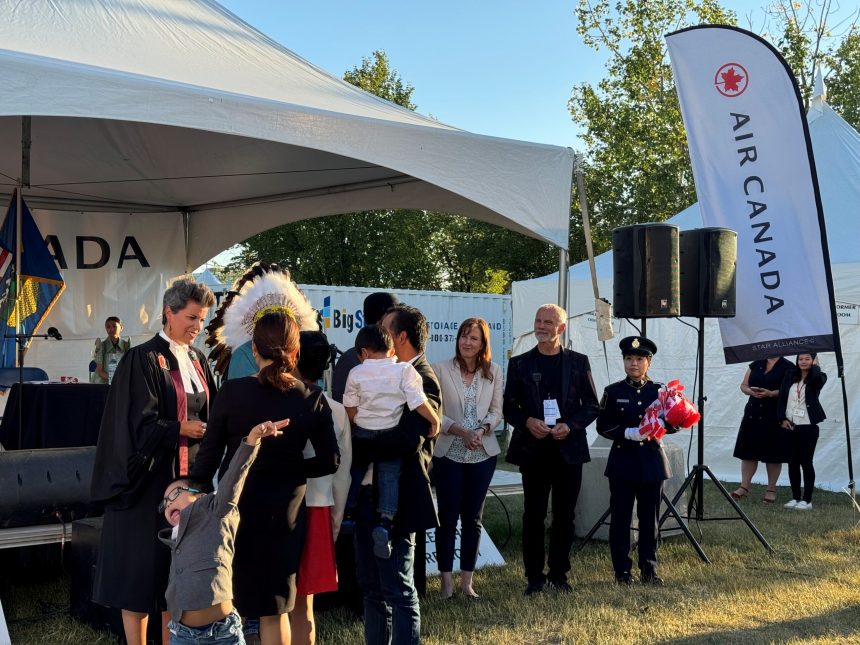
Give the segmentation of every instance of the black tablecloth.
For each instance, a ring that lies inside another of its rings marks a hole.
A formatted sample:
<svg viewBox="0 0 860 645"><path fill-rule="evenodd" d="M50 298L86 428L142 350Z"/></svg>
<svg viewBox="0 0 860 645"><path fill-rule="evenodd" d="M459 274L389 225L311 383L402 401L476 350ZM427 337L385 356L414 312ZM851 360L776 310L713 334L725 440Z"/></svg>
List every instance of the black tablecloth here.
<svg viewBox="0 0 860 645"><path fill-rule="evenodd" d="M24 383L23 385L13 384L7 395L8 399L0 427L0 441L7 450L17 449L56 448L84 446L96 446L101 419L105 405L109 386L100 384L46 384ZM23 386L22 447L18 441L18 415Z"/></svg>

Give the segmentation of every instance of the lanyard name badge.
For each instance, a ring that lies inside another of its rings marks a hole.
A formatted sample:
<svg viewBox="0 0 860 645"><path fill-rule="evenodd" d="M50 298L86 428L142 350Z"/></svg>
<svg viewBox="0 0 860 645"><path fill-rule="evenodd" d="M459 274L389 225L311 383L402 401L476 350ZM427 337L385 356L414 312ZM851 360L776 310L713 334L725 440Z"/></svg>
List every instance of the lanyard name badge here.
<svg viewBox="0 0 860 645"><path fill-rule="evenodd" d="M545 399L543 403L544 423L548 426L555 426L560 415L558 403L556 399Z"/></svg>
<svg viewBox="0 0 860 645"><path fill-rule="evenodd" d="M796 387L796 400L792 412L794 418L805 418L805 382L799 381Z"/></svg>
<svg viewBox="0 0 860 645"><path fill-rule="evenodd" d="M547 395L547 399L543 400L543 409L544 423L549 427L555 426L560 415L557 399L551 398L549 392ZM542 376L540 372L536 372L531 375L535 384L539 389Z"/></svg>

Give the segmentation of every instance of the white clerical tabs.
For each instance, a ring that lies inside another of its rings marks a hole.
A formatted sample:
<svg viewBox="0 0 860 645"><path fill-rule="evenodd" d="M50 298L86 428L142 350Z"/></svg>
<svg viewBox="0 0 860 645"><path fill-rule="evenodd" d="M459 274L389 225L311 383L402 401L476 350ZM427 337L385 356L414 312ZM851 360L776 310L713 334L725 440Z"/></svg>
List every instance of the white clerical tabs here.
<svg viewBox="0 0 860 645"><path fill-rule="evenodd" d="M558 403L556 399L548 399L543 401L544 415L544 421L547 426L554 426L557 422L558 418L560 415Z"/></svg>

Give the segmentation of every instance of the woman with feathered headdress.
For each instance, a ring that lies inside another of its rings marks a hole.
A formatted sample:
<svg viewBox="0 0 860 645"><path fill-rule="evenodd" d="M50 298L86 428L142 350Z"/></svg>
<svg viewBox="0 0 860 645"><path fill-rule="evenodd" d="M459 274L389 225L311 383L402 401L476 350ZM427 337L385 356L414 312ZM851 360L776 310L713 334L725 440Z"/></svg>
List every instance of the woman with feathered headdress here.
<svg viewBox="0 0 860 645"><path fill-rule="evenodd" d="M239 278L228 293L206 330L208 334L206 345L212 348L209 358L215 362L215 371L227 380L256 374L258 368L251 352L251 340L254 316L267 307L289 305L302 331L318 330L317 314L291 278L289 271L273 263L257 262Z"/></svg>
<svg viewBox="0 0 860 645"><path fill-rule="evenodd" d="M221 476L248 428L268 419L290 419L282 435L261 446L257 459L249 472L239 504L241 520L236 539L233 578L234 603L241 616L260 617L260 634L263 642L289 642L290 630L288 615L295 603L296 581L306 533L305 478L329 475L337 470L339 456L331 412L321 391L293 377L299 350L299 333L302 327L315 327L316 314L285 271L265 271L234 290L229 307L219 311L222 342L226 348L248 335L259 374L226 381L212 410L206 436L191 476L200 481L210 481L221 463ZM309 440L316 456L304 460L302 452Z"/></svg>

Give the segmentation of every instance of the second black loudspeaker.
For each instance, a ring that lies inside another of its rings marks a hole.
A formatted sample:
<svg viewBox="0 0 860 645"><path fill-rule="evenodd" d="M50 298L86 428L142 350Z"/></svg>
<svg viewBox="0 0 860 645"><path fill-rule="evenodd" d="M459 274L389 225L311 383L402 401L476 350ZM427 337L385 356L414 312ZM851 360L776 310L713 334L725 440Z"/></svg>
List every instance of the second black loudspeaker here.
<svg viewBox="0 0 860 645"><path fill-rule="evenodd" d="M613 306L615 317L622 318L674 317L680 315L678 227L666 224L643 224L617 228L613 232L614 297Z"/></svg>
<svg viewBox="0 0 860 645"><path fill-rule="evenodd" d="M737 233L729 229L721 228L703 228L680 232L679 242L680 254L681 315L693 317L732 317L736 315L736 283Z"/></svg>

